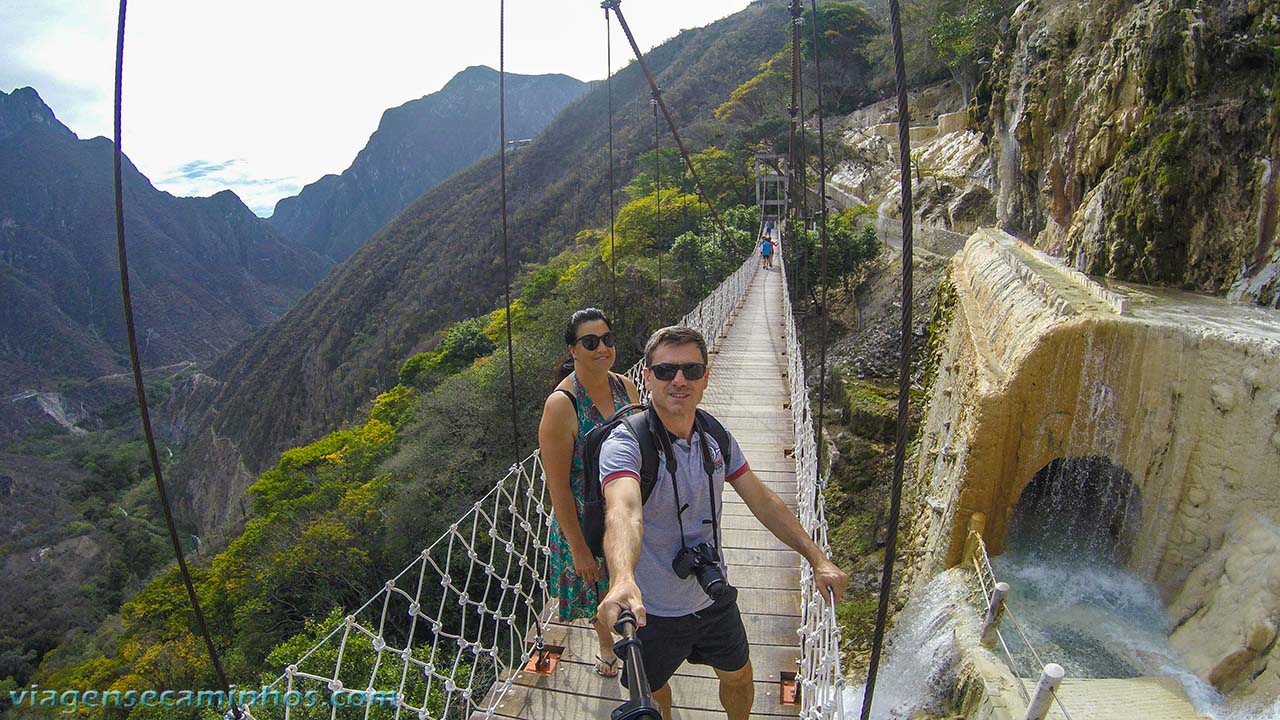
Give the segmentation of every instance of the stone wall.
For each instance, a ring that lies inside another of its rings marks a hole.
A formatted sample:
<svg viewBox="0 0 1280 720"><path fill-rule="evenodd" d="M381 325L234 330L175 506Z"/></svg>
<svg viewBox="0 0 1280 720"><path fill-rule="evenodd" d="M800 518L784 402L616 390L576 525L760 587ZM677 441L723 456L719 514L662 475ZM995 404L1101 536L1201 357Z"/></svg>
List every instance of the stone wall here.
<svg viewBox="0 0 1280 720"><path fill-rule="evenodd" d="M959 562L970 515L985 513L987 543L993 555L1001 553L1017 499L1036 473L1058 458L1101 457L1126 469L1140 496L1140 517L1126 549L1130 569L1156 584L1171 607L1171 620L1200 646L1209 635L1221 647L1208 648L1202 674L1223 688L1255 675L1274 643L1280 612L1280 575L1236 572L1232 592L1222 595L1215 568L1232 567L1230 557L1217 558L1232 532L1246 532L1257 547L1268 547L1256 526L1275 528L1280 522L1280 326L1280 312L1181 292L1115 283L1104 287L1002 233L983 229L972 236L952 267L958 301L941 357L917 452L917 473L909 493L913 560L908 581L911 586ZM1221 613L1229 597L1254 596L1249 618L1228 637L1195 627ZM1254 648L1246 659L1238 655L1241 648Z"/></svg>

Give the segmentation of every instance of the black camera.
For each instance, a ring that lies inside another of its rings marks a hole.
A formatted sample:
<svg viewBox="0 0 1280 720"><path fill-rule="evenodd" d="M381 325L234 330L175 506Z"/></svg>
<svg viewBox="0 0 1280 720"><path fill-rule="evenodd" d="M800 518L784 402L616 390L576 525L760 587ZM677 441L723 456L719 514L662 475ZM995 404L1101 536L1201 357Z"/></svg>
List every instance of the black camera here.
<svg viewBox="0 0 1280 720"><path fill-rule="evenodd" d="M703 591L716 602L732 602L736 600L737 590L728 583L718 561L718 555L713 546L708 543L703 543L694 547L682 547L672 562L672 567L677 576L684 580L694 573Z"/></svg>

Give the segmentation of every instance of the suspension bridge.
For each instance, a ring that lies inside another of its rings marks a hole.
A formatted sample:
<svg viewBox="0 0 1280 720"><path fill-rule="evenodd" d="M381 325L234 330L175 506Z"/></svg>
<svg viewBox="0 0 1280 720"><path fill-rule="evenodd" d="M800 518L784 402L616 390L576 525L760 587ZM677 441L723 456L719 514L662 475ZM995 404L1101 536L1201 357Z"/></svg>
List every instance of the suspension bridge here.
<svg viewBox="0 0 1280 720"><path fill-rule="evenodd" d="M547 574L551 507L536 452L517 465L439 539L308 653L287 668L272 689L285 693L310 692L395 697L394 707L364 707L358 717L574 719L606 717L625 697L619 682L594 674L595 635L588 624L556 622ZM733 431L756 474L794 509L819 546L827 549L826 524L817 484L816 453L801 358L780 256L775 268L761 269L758 255L753 255L681 321L702 331L711 343L711 382L702 404ZM739 602L750 641L755 672L755 717L836 717L844 680L840 671L839 634L833 607L817 594L809 565L764 529L732 492L725 494L724 546L732 583L740 589ZM711 669L686 665L672 681L676 716L685 720L723 717ZM629 373L642 387L639 363ZM286 707L285 717L305 717Z"/></svg>
<svg viewBox="0 0 1280 720"><path fill-rule="evenodd" d="M281 695L284 718L417 718L421 720L582 720L608 717L626 697L618 681L594 674L595 637L587 623L559 623L549 588L551 505L537 451L516 464L444 534L294 662L263 692ZM711 344L711 381L702 405L732 430L756 474L793 509L817 546L829 553L818 448L823 442L810 410L803 357L792 310L781 251L775 268L762 269L755 253L679 322L701 331ZM752 717L844 718L844 680L836 609L818 594L810 566L763 527L734 493L725 493L723 547L751 646L755 699ZM133 326L124 239L120 138L120 98L124 19L122 1L116 63L115 175L117 235L126 321L143 425L162 502L169 511L147 409ZM723 717L716 678L709 668L685 664L672 679L675 719L698 720ZM1018 698L981 716L1013 719L1012 706L1025 706L1024 720L1072 716L1056 691L1063 676L1036 657L1045 670L1038 687L1024 672L1015 682ZM867 693L872 692L884 627L895 542L906 434L904 403L900 407L885 573ZM967 553L974 561L975 608L987 610L987 628L1011 656L997 626L1009 588L996 581L984 550ZM787 162L786 199L766 201L794 220L794 199L813 195L825 206L825 153L820 109L817 195L804 181L804 162ZM706 196L667 108L615 0L606 0L601 7L616 15L651 88L656 115L660 108L701 197ZM800 0L791 0L792 24L791 159L797 158L798 105ZM220 684L229 687L197 601L170 516L167 521L181 572ZM903 205L910 208L908 120L899 49L899 144L903 167ZM903 343L911 326L911 217L903 216ZM1092 705L1099 683L1061 686L1068 703L1087 717L1104 717ZM1172 720L1191 716L1179 698L1141 710ZM503 268L507 267L506 155L501 153ZM1134 710L1133 697L1153 695L1148 683L1136 694L1108 695L1102 704ZM227 717L250 718L256 710L234 700ZM628 372L646 398L639 363ZM825 246L825 207L814 216ZM903 365L899 392L905 404L908 367ZM293 698L329 698L323 704L292 702ZM895 37L899 38L896 3L891 3ZM507 277L507 318L510 323L510 281ZM505 126L500 123L500 147L506 147ZM610 93L610 154L612 150L612 97ZM275 708L256 712L279 718Z"/></svg>

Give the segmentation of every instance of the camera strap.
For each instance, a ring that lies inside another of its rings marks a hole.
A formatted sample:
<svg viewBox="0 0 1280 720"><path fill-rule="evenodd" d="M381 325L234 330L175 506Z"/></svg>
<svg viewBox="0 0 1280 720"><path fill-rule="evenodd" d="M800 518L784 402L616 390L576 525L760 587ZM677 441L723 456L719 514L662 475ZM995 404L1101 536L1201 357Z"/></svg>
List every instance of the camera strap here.
<svg viewBox="0 0 1280 720"><path fill-rule="evenodd" d="M671 441L671 437L655 411L650 413L652 436L659 439L658 444L664 455L668 472L671 478L682 547L687 549L682 516L688 506L680 502L678 483L676 474L678 465ZM714 546L719 560L723 563L723 556L721 546L721 531L718 519L719 513L716 505L714 481L714 464L708 443L708 437L700 418L695 416L694 428L699 439L704 471L706 475L711 512L711 519L703 522L712 525ZM722 456L726 451L722 448Z"/></svg>
<svg viewBox="0 0 1280 720"><path fill-rule="evenodd" d="M679 495L678 483L676 475L677 463L671 441L670 435L655 411L650 411L649 415L651 422L651 436L658 439L657 443L664 454L667 469L671 478L674 496L677 522L680 529L680 539L682 549L687 549L682 519L682 515L688 505L682 505Z"/></svg>
<svg viewBox="0 0 1280 720"><path fill-rule="evenodd" d="M720 530L718 519L719 513L716 507L714 481L714 464L708 444L708 438L700 418L695 415L695 428L698 434L703 458L703 466L708 482L708 487L711 510L711 523L713 531L713 539L718 559L723 562L723 556L721 543ZM727 457L727 448L720 448L722 457ZM727 462L724 473L728 473Z"/></svg>

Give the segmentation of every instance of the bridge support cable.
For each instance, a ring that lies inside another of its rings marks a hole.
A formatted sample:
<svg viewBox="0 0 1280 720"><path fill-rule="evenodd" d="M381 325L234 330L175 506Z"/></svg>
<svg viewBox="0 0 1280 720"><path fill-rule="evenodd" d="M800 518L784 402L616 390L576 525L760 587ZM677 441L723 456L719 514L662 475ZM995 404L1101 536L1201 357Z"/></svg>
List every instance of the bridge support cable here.
<svg viewBox="0 0 1280 720"><path fill-rule="evenodd" d="M127 6L127 0L120 0L118 19L114 83L114 135L113 172L116 236L123 313L137 402L151 465L170 540L184 586L200 633L211 661L217 682L232 704L231 715L238 720L249 717L235 702L218 652L213 641L187 566L173 515L152 426L140 360L131 297L125 233L122 172L122 100L123 64Z"/></svg>
<svg viewBox="0 0 1280 720"><path fill-rule="evenodd" d="M419 556L291 665L266 689L280 692L371 693L369 708L380 698L391 698L399 716L425 719L492 717L524 667L533 659L557 605L549 593L549 539L553 516L539 455L536 451L517 464ZM758 270L759 257L754 253L680 321L703 333L713 351ZM645 398L640 361L628 371ZM298 716L286 706L285 720Z"/></svg>
<svg viewBox="0 0 1280 720"><path fill-rule="evenodd" d="M655 177L655 215L654 222L655 248L657 252L657 294L659 302L659 326L662 326L663 320L666 316L665 297L663 282L662 263L664 251L660 235L661 225L661 197L662 183L660 145L660 128L658 116L657 97L651 99L654 123Z"/></svg>
<svg viewBox="0 0 1280 720"><path fill-rule="evenodd" d="M651 89L651 93L663 115L684 162L694 182L698 195L707 206L721 234L722 244L727 244L729 236L716 208L705 191L699 175L691 162L689 155L672 117L662 97L661 92L648 68L643 56L620 9L620 0L603 0L601 6L614 12L620 26L626 36L641 69Z"/></svg>
<svg viewBox="0 0 1280 720"><path fill-rule="evenodd" d="M823 468L825 400L827 388L825 376L830 317L827 305L829 280L826 178L827 170L825 148L825 136L818 22L816 0L810 0L812 15L812 29L815 72L819 151L819 205L818 218L821 242L820 260L821 264L821 300L819 308L822 315L820 344L818 412L815 426L818 468Z"/></svg>
<svg viewBox="0 0 1280 720"><path fill-rule="evenodd" d="M791 99L788 108L789 117L787 187L788 202L787 207L787 238L788 247L796 247L792 244L796 239L795 229L799 210L798 196L799 179L797 174L800 156L797 145L797 125L799 109L798 92L800 73L798 30L802 9L800 0L790 0L789 8L791 15ZM799 290L803 291L804 284L803 278L799 278ZM799 269L805 269L802 262Z"/></svg>
<svg viewBox="0 0 1280 720"><path fill-rule="evenodd" d="M883 644L896 557L896 544L900 521L901 499L908 430L908 410L911 352L912 302L913 298L912 277L913 238L912 233L913 209L910 169L909 114L899 0L889 0L897 95L902 227L902 285L897 422L889 516L876 622L860 720L869 720Z"/></svg>
<svg viewBox="0 0 1280 720"><path fill-rule="evenodd" d="M614 118L611 82L612 73L611 48L612 27L609 7L605 6L604 10L606 30L606 80L608 119L608 172L610 219L609 237L610 257L610 278L611 296L610 313L615 315L619 312L616 281L617 281L617 261L615 245L616 197L614 171Z"/></svg>
<svg viewBox="0 0 1280 720"><path fill-rule="evenodd" d="M843 694L846 681L842 672L840 628L834 605L822 597L816 584L812 566L804 561L801 571L801 626L798 632L801 644L799 682L802 707L800 717L809 720L844 719ZM814 421L805 380L804 358L789 292L783 252L776 255L783 284L782 298L787 350L789 394L795 441L794 454L798 513L801 524L825 554L830 555L824 497L818 489L824 481L815 440Z"/></svg>
<svg viewBox="0 0 1280 720"><path fill-rule="evenodd" d="M505 116L505 0L499 0L499 86L500 176L501 232L502 237L505 302L505 313L508 360L510 416L511 422L511 445L513 454L519 458L518 408L516 394L512 323L511 276L511 266L509 254L507 199L507 178Z"/></svg>

